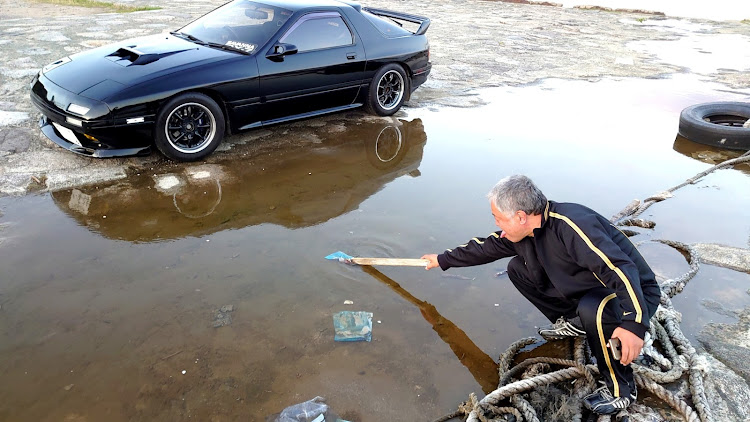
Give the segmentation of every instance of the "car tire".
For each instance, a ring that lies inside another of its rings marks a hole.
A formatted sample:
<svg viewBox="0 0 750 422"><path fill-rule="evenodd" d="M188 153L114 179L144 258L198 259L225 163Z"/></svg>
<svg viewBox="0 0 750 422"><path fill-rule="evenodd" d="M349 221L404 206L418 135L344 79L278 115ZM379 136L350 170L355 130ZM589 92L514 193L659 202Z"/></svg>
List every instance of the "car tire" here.
<svg viewBox="0 0 750 422"><path fill-rule="evenodd" d="M750 127L742 127L750 118L750 103L736 102L714 102L698 104L685 108L680 115L678 132L681 136L694 142L728 149L741 150L750 150Z"/></svg>
<svg viewBox="0 0 750 422"><path fill-rule="evenodd" d="M221 109L216 102L206 95L199 93L184 93L172 99L162 106L157 116L154 141L156 146L167 158L177 161L194 161L202 159L212 153L222 141L225 130L225 119Z"/></svg>
<svg viewBox="0 0 750 422"><path fill-rule="evenodd" d="M370 84L366 101L366 107L368 111L374 114L382 116L387 116L392 115L398 111L402 105L405 99L409 83L408 78L403 68L399 64L392 63L383 66L377 70Z"/></svg>

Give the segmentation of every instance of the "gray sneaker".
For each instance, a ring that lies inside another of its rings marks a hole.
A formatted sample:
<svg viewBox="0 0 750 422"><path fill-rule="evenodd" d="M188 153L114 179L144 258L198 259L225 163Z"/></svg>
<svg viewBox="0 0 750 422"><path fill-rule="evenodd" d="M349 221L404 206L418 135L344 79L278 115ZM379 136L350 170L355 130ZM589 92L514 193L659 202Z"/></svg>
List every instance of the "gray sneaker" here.
<svg viewBox="0 0 750 422"><path fill-rule="evenodd" d="M547 340L556 339L561 339L569 337L574 337L585 336L586 332L584 331L579 316L568 320L561 316L555 323L545 327L540 328L538 331L541 336Z"/></svg>

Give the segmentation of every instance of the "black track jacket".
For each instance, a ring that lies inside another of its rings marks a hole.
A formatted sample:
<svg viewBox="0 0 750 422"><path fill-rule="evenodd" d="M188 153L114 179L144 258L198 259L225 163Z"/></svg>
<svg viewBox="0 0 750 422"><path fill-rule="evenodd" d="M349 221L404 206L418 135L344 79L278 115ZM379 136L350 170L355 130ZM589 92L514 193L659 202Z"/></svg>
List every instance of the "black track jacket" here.
<svg viewBox="0 0 750 422"><path fill-rule="evenodd" d="M622 308L621 327L643 338L649 327L649 316L653 314L660 298L660 289L648 264L628 238L605 218L587 207L572 203L558 203L549 201L543 214L541 227L533 231L533 237L527 237L516 243L500 237L500 232L491 233L488 238L474 238L466 244L438 255L438 261L442 270L454 267L463 267L484 264L503 258L517 255L523 258L530 273L537 282L539 291L551 296L577 301L591 288L603 285L615 292Z"/></svg>

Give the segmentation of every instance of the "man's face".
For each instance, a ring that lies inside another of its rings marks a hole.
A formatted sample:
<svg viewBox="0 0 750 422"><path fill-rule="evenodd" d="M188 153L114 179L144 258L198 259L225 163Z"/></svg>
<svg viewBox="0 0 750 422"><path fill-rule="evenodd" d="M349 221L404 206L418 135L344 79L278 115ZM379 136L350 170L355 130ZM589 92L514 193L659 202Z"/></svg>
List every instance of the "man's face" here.
<svg viewBox="0 0 750 422"><path fill-rule="evenodd" d="M519 241L528 235L524 226L521 222L521 217L518 212L508 216L505 215L495 206L494 201L490 201L491 211L495 219L495 223L502 231L501 238L506 238L514 243Z"/></svg>

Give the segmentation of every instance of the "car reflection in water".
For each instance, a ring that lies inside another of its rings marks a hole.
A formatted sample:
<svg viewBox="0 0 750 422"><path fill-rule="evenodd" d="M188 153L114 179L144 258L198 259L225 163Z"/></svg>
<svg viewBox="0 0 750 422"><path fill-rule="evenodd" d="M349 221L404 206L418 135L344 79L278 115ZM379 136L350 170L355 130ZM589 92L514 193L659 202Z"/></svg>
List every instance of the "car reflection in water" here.
<svg viewBox="0 0 750 422"><path fill-rule="evenodd" d="M108 238L137 242L148 242L192 236L200 236L224 230L268 223L294 228L316 225L354 209L388 183L403 175L418 176L426 138L421 119L407 120L387 119L363 121L320 143L302 147L297 145L244 161L235 160L224 164L187 165L172 173L136 176L105 186L78 188L51 193L55 203L63 210L82 224Z"/></svg>
<svg viewBox="0 0 750 422"><path fill-rule="evenodd" d="M740 157L745 151L730 150L706 145L693 142L681 136L677 135L673 145L673 149L683 155L708 164L715 165L728 160ZM750 177L750 163L741 163L733 166L734 169L739 171Z"/></svg>

